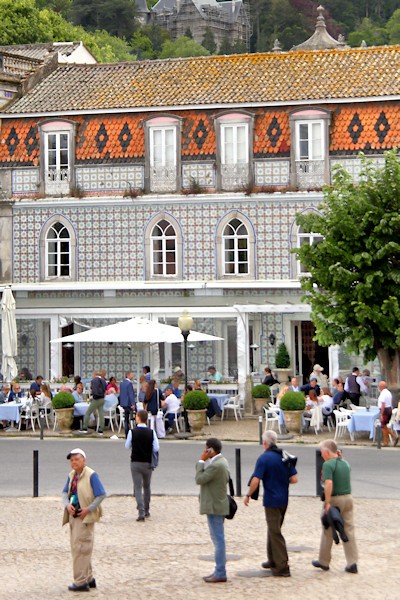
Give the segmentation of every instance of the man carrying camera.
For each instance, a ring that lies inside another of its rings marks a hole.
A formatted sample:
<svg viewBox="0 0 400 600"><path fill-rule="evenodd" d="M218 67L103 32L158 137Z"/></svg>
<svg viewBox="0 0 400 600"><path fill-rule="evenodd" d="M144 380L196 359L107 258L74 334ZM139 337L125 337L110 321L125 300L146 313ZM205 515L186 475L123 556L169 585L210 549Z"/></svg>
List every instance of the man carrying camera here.
<svg viewBox="0 0 400 600"><path fill-rule="evenodd" d="M89 591L89 588L96 588L96 582L93 576L91 560L94 538L94 525L102 516L101 502L105 499L106 493L97 473L86 465L86 453L79 448L75 448L66 457L70 460L71 470L62 493L62 497L64 505L63 525L70 523L70 538L74 580L73 584L67 587L72 592Z"/></svg>
<svg viewBox="0 0 400 600"><path fill-rule="evenodd" d="M277 438L276 431L268 430L263 433L263 444L265 451L258 459L250 483L249 489L244 501L245 506L249 505L250 498L256 491L262 480L264 492L263 502L268 530L267 537L267 561L262 563L262 568L271 569L273 576L282 577L290 577L290 573L286 543L281 531L288 504L288 494L289 484L298 483L297 472L295 466L297 459L285 453L276 446Z"/></svg>

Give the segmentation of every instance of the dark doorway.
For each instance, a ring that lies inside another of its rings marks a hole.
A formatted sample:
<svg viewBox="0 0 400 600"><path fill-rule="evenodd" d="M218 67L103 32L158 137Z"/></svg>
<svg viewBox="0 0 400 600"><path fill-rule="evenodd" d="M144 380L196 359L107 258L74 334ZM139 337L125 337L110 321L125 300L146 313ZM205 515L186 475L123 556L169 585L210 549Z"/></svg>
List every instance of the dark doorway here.
<svg viewBox="0 0 400 600"><path fill-rule="evenodd" d="M67 376L74 375L74 344L70 343L62 343L62 376ZM74 328L73 324L71 324L62 328L62 337L68 336L74 334Z"/></svg>
<svg viewBox="0 0 400 600"><path fill-rule="evenodd" d="M310 373L312 372L314 364L319 363L324 369L324 374L329 378L329 362L328 347L321 346L313 339L315 335L315 327L313 323L308 321L302 321L301 325L302 343L302 366L303 382L308 381Z"/></svg>

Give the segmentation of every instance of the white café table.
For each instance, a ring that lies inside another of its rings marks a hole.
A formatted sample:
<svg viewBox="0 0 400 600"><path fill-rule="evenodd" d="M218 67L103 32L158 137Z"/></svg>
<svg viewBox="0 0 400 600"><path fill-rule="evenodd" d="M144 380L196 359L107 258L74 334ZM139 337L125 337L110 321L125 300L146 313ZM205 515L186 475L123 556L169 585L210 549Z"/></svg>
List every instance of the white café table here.
<svg viewBox="0 0 400 600"><path fill-rule="evenodd" d="M347 426L350 433L351 439L354 439L354 431L365 431L369 432L370 439L373 439L374 435L375 420L378 418L380 412L378 407L374 406L369 409L359 409L354 412L351 417Z"/></svg>
<svg viewBox="0 0 400 600"><path fill-rule="evenodd" d="M74 416L81 417L85 415L88 409L90 402L83 402L75 403L74 408ZM105 397L104 411L110 410L109 409L117 404L118 404L118 399L116 395L112 394Z"/></svg>
<svg viewBox="0 0 400 600"><path fill-rule="evenodd" d="M20 412L21 408L25 406L26 402L26 398L21 398L21 402L17 403L15 402L11 402L0 404L0 421L6 420L7 421L11 421L13 427L13 422L18 423L20 419Z"/></svg>
<svg viewBox="0 0 400 600"><path fill-rule="evenodd" d="M207 394L210 399L213 398L215 398L221 410L222 410L223 407L225 403L231 396L230 394L219 394L209 393Z"/></svg>

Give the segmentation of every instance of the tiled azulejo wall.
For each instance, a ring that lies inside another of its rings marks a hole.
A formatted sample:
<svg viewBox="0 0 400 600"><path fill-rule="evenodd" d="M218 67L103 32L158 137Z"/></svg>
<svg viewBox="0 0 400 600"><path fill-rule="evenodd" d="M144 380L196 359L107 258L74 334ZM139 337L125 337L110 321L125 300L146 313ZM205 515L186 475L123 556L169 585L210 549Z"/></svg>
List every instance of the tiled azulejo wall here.
<svg viewBox="0 0 400 600"><path fill-rule="evenodd" d="M55 215L61 215L69 221L77 242L77 281L88 281L143 280L145 276L145 238L148 222L159 213L172 216L180 226L183 242L183 278L189 280L213 280L217 276L216 253L216 233L219 221L234 210L243 214L250 222L254 230L256 242L256 272L259 279L288 279L290 274L290 234L297 213L312 205L311 201L286 199L282 201L268 202L257 200L243 200L215 203L183 201L179 203L165 203L141 204L137 201L131 205L84 206L68 207L64 205L57 207L15 207L14 212L14 283L38 282L40 275L40 235L48 220ZM29 235L21 235L21 231L30 231Z"/></svg>

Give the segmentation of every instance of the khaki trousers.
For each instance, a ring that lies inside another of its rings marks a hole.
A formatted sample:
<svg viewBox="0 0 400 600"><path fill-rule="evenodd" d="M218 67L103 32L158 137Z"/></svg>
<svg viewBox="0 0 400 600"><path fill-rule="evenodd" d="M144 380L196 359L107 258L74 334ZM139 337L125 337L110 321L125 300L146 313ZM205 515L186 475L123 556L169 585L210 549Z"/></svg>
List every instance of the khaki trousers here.
<svg viewBox="0 0 400 600"><path fill-rule="evenodd" d="M264 507L268 530L267 533L267 557L273 569L277 572L283 571L288 568L288 556L285 539L282 534L281 529L283 524L287 506L283 506L275 508Z"/></svg>
<svg viewBox="0 0 400 600"><path fill-rule="evenodd" d="M89 404L89 406L84 418L84 427L88 427L91 414L97 410L99 417L99 429L104 430L104 408L105 398L101 398L99 399L92 399Z"/></svg>
<svg viewBox="0 0 400 600"><path fill-rule="evenodd" d="M85 524L79 517L74 518L70 515L69 517L71 550L73 566L73 571L74 583L79 586L88 582L93 578L91 561L94 539L94 523Z"/></svg>
<svg viewBox="0 0 400 600"><path fill-rule="evenodd" d="M344 495L334 496L331 499L331 505L339 508L343 518L345 531L348 537L348 542L342 543L348 567L357 562L358 558L358 554L354 531L353 504L353 500L351 494ZM319 556L319 562L325 566L329 566L331 559L331 550L333 541L332 530L330 527L326 530L323 526L321 538Z"/></svg>

